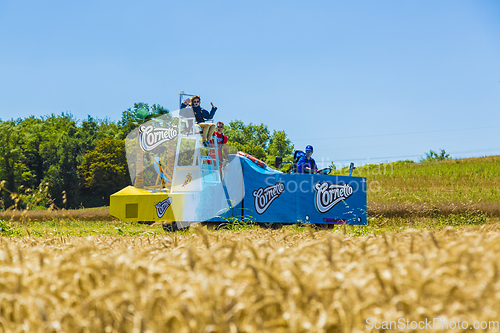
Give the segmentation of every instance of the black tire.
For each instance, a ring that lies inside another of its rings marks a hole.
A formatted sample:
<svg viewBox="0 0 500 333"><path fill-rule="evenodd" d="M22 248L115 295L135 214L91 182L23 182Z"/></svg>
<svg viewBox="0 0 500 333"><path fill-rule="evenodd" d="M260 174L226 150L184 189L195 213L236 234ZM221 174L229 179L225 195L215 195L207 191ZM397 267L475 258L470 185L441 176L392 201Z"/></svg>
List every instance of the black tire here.
<svg viewBox="0 0 500 333"><path fill-rule="evenodd" d="M162 226L164 231L169 232L175 232L181 230L177 227L177 223L174 221L175 222L168 223L164 223Z"/></svg>
<svg viewBox="0 0 500 333"><path fill-rule="evenodd" d="M318 230L328 230L336 228L334 224L318 223L317 224L313 224L313 227L317 229Z"/></svg>
<svg viewBox="0 0 500 333"><path fill-rule="evenodd" d="M259 226L266 229L271 229L275 230L280 229L284 226L283 225L282 223L262 222L264 223L259 223Z"/></svg>
<svg viewBox="0 0 500 333"><path fill-rule="evenodd" d="M307 222L309 223L300 223L299 226L303 227L307 227L311 228L315 230L329 230L335 228L335 225L333 224L319 223L313 223Z"/></svg>
<svg viewBox="0 0 500 333"><path fill-rule="evenodd" d="M140 224L151 225L155 223L155 221L154 221L138 221L136 222Z"/></svg>
<svg viewBox="0 0 500 333"><path fill-rule="evenodd" d="M220 225L223 223L221 222L203 222L202 221L201 226L206 226L207 228L207 230L218 230Z"/></svg>

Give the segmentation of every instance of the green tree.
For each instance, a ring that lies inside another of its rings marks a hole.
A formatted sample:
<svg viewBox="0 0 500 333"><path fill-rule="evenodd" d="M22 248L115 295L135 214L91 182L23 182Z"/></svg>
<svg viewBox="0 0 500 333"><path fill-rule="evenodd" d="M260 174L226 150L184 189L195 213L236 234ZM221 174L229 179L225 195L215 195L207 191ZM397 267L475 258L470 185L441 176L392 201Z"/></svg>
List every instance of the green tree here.
<svg viewBox="0 0 500 333"><path fill-rule="evenodd" d="M271 137L267 125L262 124L258 125L252 124L246 125L240 120L236 120L230 122L226 127L224 132L227 136L229 145L234 147L238 150L240 150L266 162L268 165L273 166L275 157L279 156L283 157L285 162L290 162L293 158L294 146L288 138L284 131L278 131L274 130Z"/></svg>
<svg viewBox="0 0 500 333"><path fill-rule="evenodd" d="M103 119L97 119L98 126L97 131L97 136L96 138L97 140L109 137L119 138L118 137L120 133L120 127L118 122L114 122L108 119L109 118L105 118ZM84 127L85 122L83 122L81 127Z"/></svg>
<svg viewBox="0 0 500 333"><path fill-rule="evenodd" d="M139 125L144 123L152 119L169 113L170 111L160 105L154 104L150 107L147 103L134 103L134 107L126 110L122 112L122 119L118 122L119 130L118 139L125 139L130 132Z"/></svg>
<svg viewBox="0 0 500 333"><path fill-rule="evenodd" d="M78 130L76 135L80 142L80 148L83 153L88 150L94 148L98 140L109 137L113 137L117 138L120 134L120 127L118 123L112 122L108 118L102 119L95 119L89 115L86 120L82 121L80 126L78 126Z"/></svg>
<svg viewBox="0 0 500 333"><path fill-rule="evenodd" d="M269 142L270 134L267 125L262 124L258 125L251 123L249 125L245 125L241 120L234 120L229 123L225 128L225 134L232 143L238 143L242 145L250 145L259 146L266 150Z"/></svg>
<svg viewBox="0 0 500 333"><path fill-rule="evenodd" d="M78 206L80 202L79 198L77 168L83 152L80 146L80 138L77 137L78 129L75 118L70 114L66 113L59 116L52 115L44 120L44 141L40 148L40 154L43 160L44 177L42 181L49 184L49 193L55 200L55 204L59 207L69 208Z"/></svg>
<svg viewBox="0 0 500 333"><path fill-rule="evenodd" d="M260 160L265 161L267 157L265 150L261 146L248 144L243 145L239 143L235 142L236 143L230 142L229 143L230 148L229 147L228 152L231 154L235 154L234 150L239 151L241 151L251 155ZM233 148L233 147L236 149L230 149Z"/></svg>
<svg viewBox="0 0 500 333"><path fill-rule="evenodd" d="M451 159L450 155L446 153L444 149L440 149L440 152L438 153L432 150L429 151L429 153L426 153L426 157L421 159L420 162L427 162L440 161L444 160Z"/></svg>
<svg viewBox="0 0 500 333"><path fill-rule="evenodd" d="M32 116L19 122L18 126L23 134L22 137L22 148L24 157L23 162L27 169L27 177L24 177L22 185L26 188L37 188L41 182L44 176L43 160L40 154L41 147L44 143L45 139L44 126L43 120Z"/></svg>
<svg viewBox="0 0 500 333"><path fill-rule="evenodd" d="M80 198L81 190L78 184L78 178L75 173L76 168L81 162L85 151L94 149L98 140L104 137L114 136L118 134L119 127L117 123L111 122L107 119L103 120L95 119L90 116L82 122L76 120L69 114L62 114L58 116L53 114L47 117L37 118L32 116L19 122L22 133L22 150L25 157L21 160L26 167L21 181L25 189L33 189L46 182L50 182L48 193L56 199L56 205L71 208L77 207L84 199ZM65 198L62 197L65 192Z"/></svg>
<svg viewBox="0 0 500 333"><path fill-rule="evenodd" d="M278 131L274 130L270 142L267 152L267 163L270 165L274 165L274 160L277 156L284 157L283 162L291 162L293 158L294 146L284 131Z"/></svg>
<svg viewBox="0 0 500 333"><path fill-rule="evenodd" d="M125 139L132 130L138 126L152 119L169 113L170 111L155 103L151 108L147 103L135 103L133 109L130 108L122 112L122 118L120 122L120 134L118 138ZM135 168L134 186L140 187L144 187L144 176L143 151L139 147L139 142L137 141L137 148L134 150L137 152ZM139 140L138 136L136 140Z"/></svg>
<svg viewBox="0 0 500 333"><path fill-rule="evenodd" d="M10 120L8 121L0 121L0 181L5 180L2 193L4 208L10 208L14 203L10 194L17 192L19 186L22 184L23 178L27 178L31 177L26 167L22 162L24 158L22 147L22 134L21 127L18 125L19 121Z"/></svg>
<svg viewBox="0 0 500 333"><path fill-rule="evenodd" d="M127 165L124 141L110 137L98 140L93 150L87 150L82 158L82 162L78 167L78 173L79 183L84 201L86 207L109 205L110 195L131 183Z"/></svg>
<svg viewBox="0 0 500 333"><path fill-rule="evenodd" d="M79 140L79 146L82 152L83 153L94 148L98 139L99 135L99 121L95 119L89 115L86 120L82 121L81 126L78 126L77 130L76 135Z"/></svg>

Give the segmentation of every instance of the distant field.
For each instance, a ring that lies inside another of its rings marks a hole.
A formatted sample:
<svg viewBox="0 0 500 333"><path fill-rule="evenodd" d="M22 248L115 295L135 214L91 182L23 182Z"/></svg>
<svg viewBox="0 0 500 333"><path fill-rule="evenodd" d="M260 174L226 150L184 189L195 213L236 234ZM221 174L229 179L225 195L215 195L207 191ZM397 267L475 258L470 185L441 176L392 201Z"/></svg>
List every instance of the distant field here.
<svg viewBox="0 0 500 333"><path fill-rule="evenodd" d="M411 161L400 161L392 163L362 166L354 170L353 175L368 177L368 201L375 203L397 202L416 203L430 203L434 204L447 203L500 203L500 155L487 157L450 160L437 162L415 163ZM346 169L335 172L337 174L347 174Z"/></svg>
<svg viewBox="0 0 500 333"><path fill-rule="evenodd" d="M456 214L462 214L470 212L478 212L492 216L500 216L500 156L491 156L489 157L449 160L437 162L416 163L411 161L399 161L394 163L367 165L355 169L353 175L367 177L368 183L368 213L372 215L393 216L424 216ZM335 174L344 175L349 174L347 169L335 171Z"/></svg>
<svg viewBox="0 0 500 333"><path fill-rule="evenodd" d="M410 229L402 232L355 238L338 233L319 231L294 232L289 230L272 231L259 229L236 232L210 233L200 228L190 233L155 236L115 237L101 235L86 237L53 236L0 238L0 331L49 332L354 332L375 331L369 325L381 326L383 321L419 322L436 318L442 321L427 332L451 331L442 325L466 321L468 326L489 327L486 331L498 332L500 316L500 274L500 224L490 224L482 227L444 228L440 231Z"/></svg>
<svg viewBox="0 0 500 333"><path fill-rule="evenodd" d="M438 162L417 163L410 161L399 161L394 163L367 165L355 169L353 175L367 177L368 183L368 216L400 217L425 216L429 217L442 215L479 213L488 216L500 217L500 156L450 160ZM0 212L0 219L15 220L28 220L37 221L59 219L65 219L69 216L78 220L99 221L108 221L115 220L109 213L109 207L51 212L46 211ZM348 169L336 170L333 174L348 175Z"/></svg>

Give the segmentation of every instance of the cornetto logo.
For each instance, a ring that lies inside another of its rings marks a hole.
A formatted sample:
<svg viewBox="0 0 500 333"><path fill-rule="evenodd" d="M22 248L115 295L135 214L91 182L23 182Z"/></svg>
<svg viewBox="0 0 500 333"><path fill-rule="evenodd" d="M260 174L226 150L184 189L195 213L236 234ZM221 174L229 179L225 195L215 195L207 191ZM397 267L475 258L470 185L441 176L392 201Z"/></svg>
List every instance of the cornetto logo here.
<svg viewBox="0 0 500 333"><path fill-rule="evenodd" d="M160 202L155 205L158 218L162 218L168 208L171 204L172 202L172 198L170 197Z"/></svg>
<svg viewBox="0 0 500 333"><path fill-rule="evenodd" d="M315 204L317 209L320 213L324 213L328 211L338 203L350 197L353 193L353 187L349 184L331 184L326 181L315 183L314 188L316 190L315 199Z"/></svg>
<svg viewBox="0 0 500 333"><path fill-rule="evenodd" d="M283 193L285 189L285 185L281 182L277 182L276 184L263 188L262 187L254 191L253 191L255 211L259 214L263 214L268 208L272 202L276 199Z"/></svg>
<svg viewBox="0 0 500 333"><path fill-rule="evenodd" d="M157 147L161 144L167 141L174 139L178 134L177 128L171 127L166 128L162 127L155 127L152 125L145 126L144 124L139 127L139 140L142 151L150 151Z"/></svg>

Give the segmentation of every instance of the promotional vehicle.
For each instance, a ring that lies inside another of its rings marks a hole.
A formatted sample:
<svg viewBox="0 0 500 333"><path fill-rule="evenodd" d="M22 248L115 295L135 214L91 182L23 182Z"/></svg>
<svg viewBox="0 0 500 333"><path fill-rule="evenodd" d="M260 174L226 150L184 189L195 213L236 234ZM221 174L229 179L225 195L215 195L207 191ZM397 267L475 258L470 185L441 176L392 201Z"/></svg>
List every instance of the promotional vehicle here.
<svg viewBox="0 0 500 333"><path fill-rule="evenodd" d="M110 213L122 221L171 221L171 230L183 229L194 223L220 223L236 219L240 221L259 223L269 226L285 223L313 223L325 227L340 224L366 224L366 178L320 174L283 173L268 166L251 155L229 148L229 160L222 163L220 147L215 139L208 148L202 145L199 129L194 120L193 110L188 107L156 118L141 125L130 133L125 140L128 164L133 186L128 186L110 197Z"/></svg>

